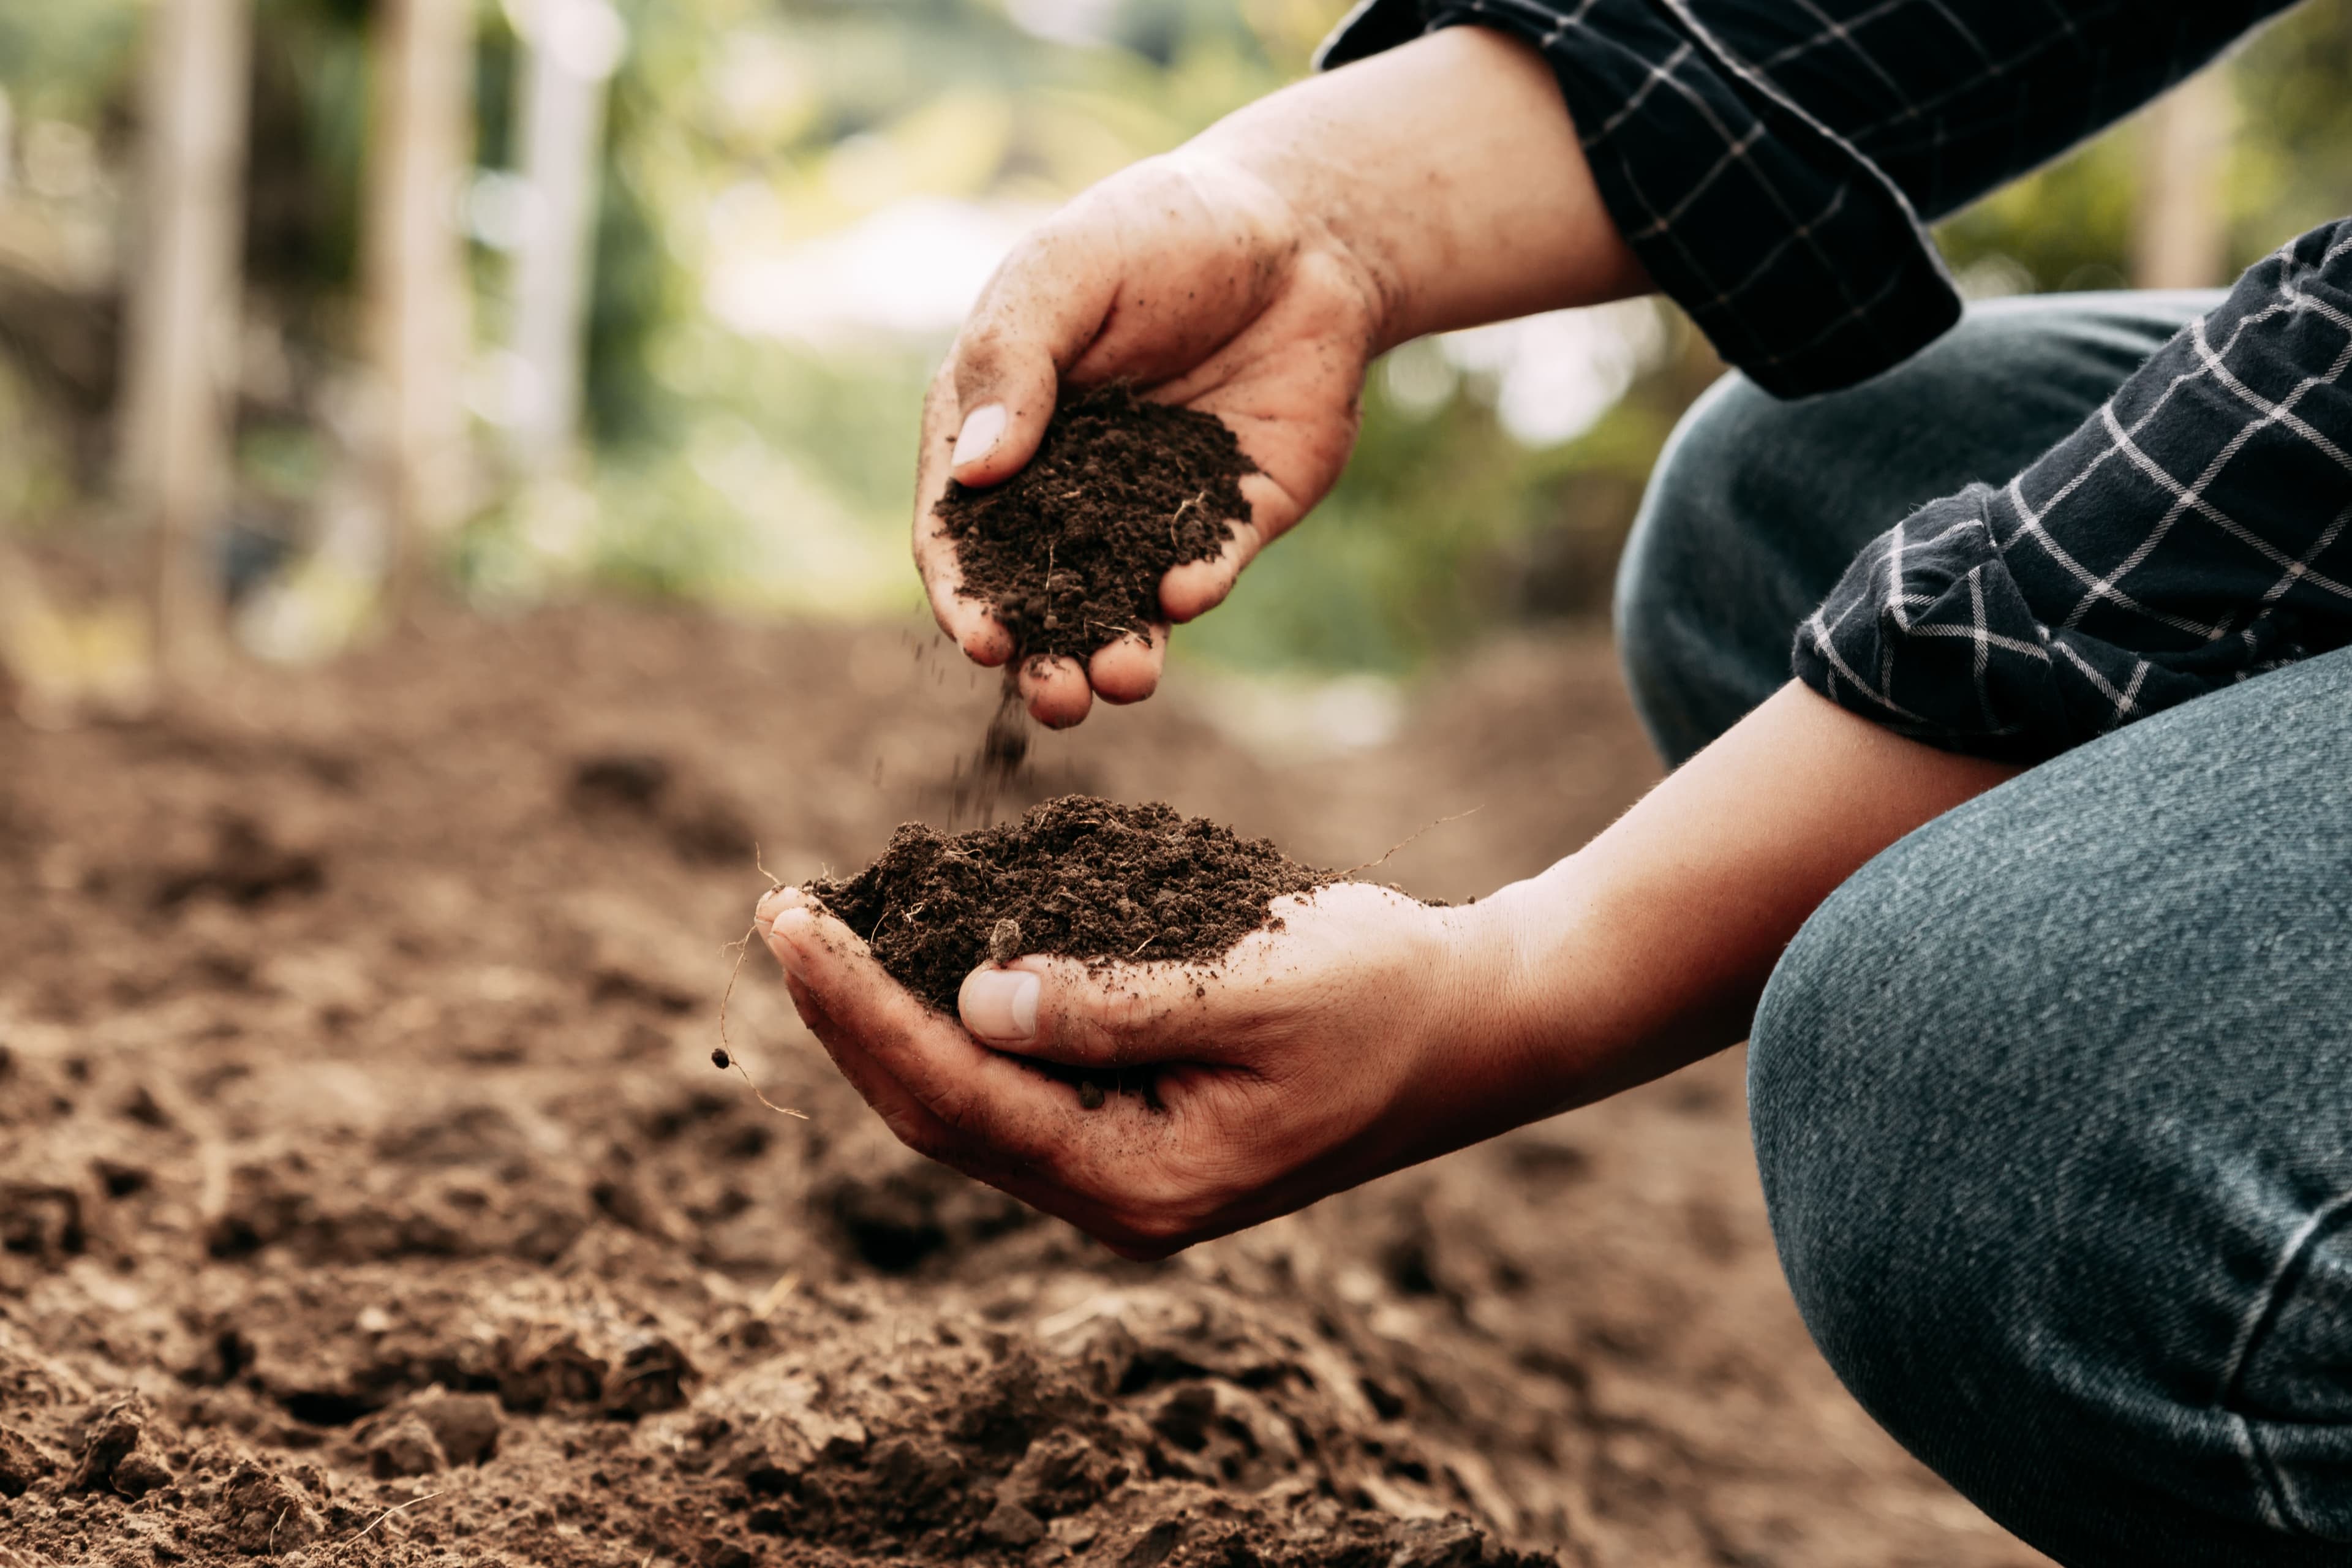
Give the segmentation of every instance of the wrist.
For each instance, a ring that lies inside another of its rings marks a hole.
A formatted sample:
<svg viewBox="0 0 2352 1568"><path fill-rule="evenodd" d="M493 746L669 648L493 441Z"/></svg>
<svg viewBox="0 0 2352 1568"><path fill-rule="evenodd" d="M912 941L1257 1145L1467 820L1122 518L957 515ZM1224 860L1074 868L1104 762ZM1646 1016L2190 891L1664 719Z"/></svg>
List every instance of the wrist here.
<svg viewBox="0 0 2352 1568"><path fill-rule="evenodd" d="M1427 945L1416 963L1425 979L1421 1005L1399 1020L1411 1047L1411 1064L1397 1097L1398 1139L1410 1147L1410 1159L1423 1159L1580 1103L1574 1057L1549 1016L1549 978L1538 973L1548 944L1532 940L1528 919L1514 887L1470 904L1429 910Z"/></svg>
<svg viewBox="0 0 2352 1568"><path fill-rule="evenodd" d="M1247 170L1361 270L1378 302L1376 353L1429 332L1646 292L1653 287L1601 201L1551 68L1534 47L1496 29L1454 26L1286 89L1213 126L1189 146Z"/></svg>

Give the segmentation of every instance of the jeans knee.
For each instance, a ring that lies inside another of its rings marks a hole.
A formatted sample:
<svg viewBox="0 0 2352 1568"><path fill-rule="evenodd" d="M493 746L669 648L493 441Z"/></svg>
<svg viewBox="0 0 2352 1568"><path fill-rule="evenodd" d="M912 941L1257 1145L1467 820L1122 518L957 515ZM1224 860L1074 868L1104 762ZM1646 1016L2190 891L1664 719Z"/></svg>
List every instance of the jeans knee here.
<svg viewBox="0 0 2352 1568"><path fill-rule="evenodd" d="M1880 1421L1900 1433L1910 1385L1898 1373L1909 1317L1935 1295L1910 1287L1933 1266L1923 1251L1932 1246L1935 1227L1912 1213L1913 1184L1927 1180L1938 1151L1933 1139L1920 1144L1922 1107L1904 1077L1910 1061L1886 1041L1917 1041L1933 1029L1933 1021L1864 1005L1868 970L1885 960L1874 930L1833 898L1801 931L1777 966L1753 1030L1749 1061L1751 1118L1757 1158L1783 1269L1811 1333L1843 1381Z"/></svg>
<svg viewBox="0 0 2352 1568"><path fill-rule="evenodd" d="M1754 1022L1749 1063L1753 1138L1776 1246L1794 1299L1822 1355L1873 1418L1998 1521L2063 1562L2091 1565L2335 1563L2342 1548L2294 1529L2243 1459L2262 1433L2213 1397L2232 1366L2257 1367L2237 1337L2254 1321L2289 1210L2255 1178L2288 1141L2263 1134L2252 1162L2239 1157L2246 1130L2216 1110L2235 1080L2216 1041L2173 1042L2117 1003L2160 988L2141 964L2145 942L2112 943L2095 916L2066 904L2096 877L2037 825L2084 811L2059 767L2036 773L1919 831L1865 867L1816 910L1777 965ZM2320 1450L2301 1474L2352 1475L2352 1441L2304 1422L2294 1436Z"/></svg>

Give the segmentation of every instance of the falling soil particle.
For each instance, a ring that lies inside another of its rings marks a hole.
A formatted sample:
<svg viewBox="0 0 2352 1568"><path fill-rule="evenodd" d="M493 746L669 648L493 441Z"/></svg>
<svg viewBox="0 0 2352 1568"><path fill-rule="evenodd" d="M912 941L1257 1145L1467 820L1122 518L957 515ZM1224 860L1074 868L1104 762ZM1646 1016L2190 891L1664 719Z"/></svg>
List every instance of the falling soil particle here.
<svg viewBox="0 0 2352 1568"><path fill-rule="evenodd" d="M816 879L807 887L834 913L866 939L884 969L932 1007L952 1015L961 981L976 967L1028 952L1097 961L1213 962L1251 932L1280 921L1268 916L1274 900L1327 884L1332 876L1292 860L1269 842L1244 838L1208 820L1186 817L1164 805L1129 805L1072 795L1045 802L1015 822L947 837L920 823L901 826L876 864L853 878Z"/></svg>
<svg viewBox="0 0 2352 1568"><path fill-rule="evenodd" d="M1017 475L986 490L951 482L935 511L959 552L964 595L985 602L1014 639L1016 658L1049 653L1080 658L1161 619L1160 580L1172 566L1216 557L1250 510L1237 481L1256 469L1229 429L1214 416L1139 400L1125 385L1110 385L1072 397L1056 411L1034 457Z"/></svg>
<svg viewBox="0 0 2352 1568"><path fill-rule="evenodd" d="M998 703L975 753L957 765L948 791L948 825L951 828L971 825L986 826L994 821L995 813L1020 777L1030 752L1029 720L1017 680L1018 661L1005 668Z"/></svg>

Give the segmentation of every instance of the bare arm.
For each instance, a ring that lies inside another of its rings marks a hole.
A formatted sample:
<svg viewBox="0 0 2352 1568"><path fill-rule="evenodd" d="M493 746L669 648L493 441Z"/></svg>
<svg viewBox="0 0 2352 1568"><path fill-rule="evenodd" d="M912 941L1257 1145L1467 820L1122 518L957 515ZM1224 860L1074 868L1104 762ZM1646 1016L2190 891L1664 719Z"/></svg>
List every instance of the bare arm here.
<svg viewBox="0 0 2352 1568"><path fill-rule="evenodd" d="M1173 965L1123 967L1110 983L1072 962L1028 956L967 979L959 1024L929 1012L876 967L859 937L787 889L763 901L760 920L805 1019L852 1080L906 1141L1136 1255L1157 1255L1284 1213L1361 1181L1658 1076L1744 1037L1771 967L1810 912L1864 862L1907 832L2018 771L1935 750L1883 731L1791 685L1688 763L1582 851L1466 909L1433 910L1373 886L1343 883L1285 911L1286 929L1246 938L1205 985ZM1160 1110L1126 1097L1086 1111L1070 1087L1028 1069L1020 1058L1154 1073Z"/></svg>
<svg viewBox="0 0 2352 1568"><path fill-rule="evenodd" d="M1270 95L1166 156L1144 161L1087 192L1024 240L985 289L927 397L918 474L914 549L940 625L979 663L1003 664L1012 640L979 603L961 597L956 560L930 512L948 482L997 483L1030 460L1063 382L1134 381L1149 396L1223 417L1262 471L1243 485L1251 510L1222 559L1176 568L1162 580L1161 623L1097 653L1087 668L1058 658L1021 673L1033 714L1049 724L1076 723L1097 692L1110 701L1136 701L1157 686L1169 622L1188 620L1218 604L1258 548L1293 525L1334 483L1353 446L1364 369L1381 351L1426 331L1641 292L1649 285L1603 209L1549 68L1527 46L1480 28L1454 28Z"/></svg>

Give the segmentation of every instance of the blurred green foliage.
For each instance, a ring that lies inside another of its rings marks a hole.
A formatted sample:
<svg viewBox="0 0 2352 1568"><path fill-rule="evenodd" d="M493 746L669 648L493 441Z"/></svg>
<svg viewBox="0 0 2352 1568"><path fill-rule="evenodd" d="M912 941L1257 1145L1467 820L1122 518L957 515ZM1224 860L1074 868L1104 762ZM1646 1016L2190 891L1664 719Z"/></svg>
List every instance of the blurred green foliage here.
<svg viewBox="0 0 2352 1568"><path fill-rule="evenodd" d="M1345 0L617 0L632 40L610 101L590 325L587 406L593 454L577 481L500 495L452 543L455 581L487 602L602 586L755 609L861 613L919 603L905 549L917 405L944 333L872 331L819 342L730 331L707 307L716 268L746 247L787 255L917 200L1037 211L1295 78ZM1255 565L1227 606L1179 639L1185 654L1241 665L1399 669L1507 620L1602 612L1611 563L1664 433L1716 366L1679 325L1663 353L1599 423L1569 441L1528 446L1505 426L1495 376L1417 359L1371 377L1356 460L1325 507ZM313 390L355 353L352 304L367 128L367 0L258 0L247 264L254 293ZM2231 68L2242 111L2227 190L2233 252L2242 263L2352 205L2352 0L2313 0L2242 50ZM2137 175L2132 126L2125 125L1942 225L1938 238L1966 279L2042 289L2116 286L2125 276ZM0 73L20 145L45 121L81 128L121 189L142 0L0 0ZM248 500L298 515L330 481L297 390L283 407L251 412L240 448ZM486 171L512 168L519 47L503 0L478 0L478 161ZM61 509L59 465L39 466L33 426L0 418L0 497L22 511ZM493 345L506 331L506 259L477 242L478 330ZM0 415L27 401L0 367Z"/></svg>
<svg viewBox="0 0 2352 1568"><path fill-rule="evenodd" d="M2232 266L2244 267L2308 228L2352 212L2352 0L2310 0L2252 38L2229 62L2237 112L2224 190ZM2137 185L2135 122L2127 121L1939 226L1937 240L1960 273L1990 259L1994 276L2014 265L2018 280L2035 291L2125 287Z"/></svg>

